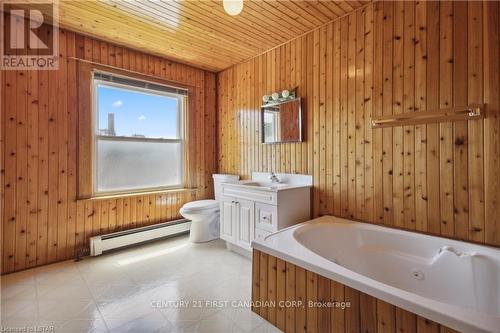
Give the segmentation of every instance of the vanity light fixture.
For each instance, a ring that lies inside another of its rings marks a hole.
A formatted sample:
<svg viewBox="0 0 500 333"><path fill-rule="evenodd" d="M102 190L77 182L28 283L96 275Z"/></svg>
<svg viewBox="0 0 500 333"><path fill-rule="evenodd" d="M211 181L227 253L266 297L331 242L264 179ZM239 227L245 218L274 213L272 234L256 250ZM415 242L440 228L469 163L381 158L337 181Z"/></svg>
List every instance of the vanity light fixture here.
<svg viewBox="0 0 500 333"><path fill-rule="evenodd" d="M278 92L274 92L271 94L267 94L262 97L262 99L264 103L264 105L276 104L277 103L284 102L288 100L292 100L296 98L296 90L295 88L290 90L286 89Z"/></svg>
<svg viewBox="0 0 500 333"><path fill-rule="evenodd" d="M240 14L243 8L243 0L223 0L223 7L226 12L230 15L234 16Z"/></svg>

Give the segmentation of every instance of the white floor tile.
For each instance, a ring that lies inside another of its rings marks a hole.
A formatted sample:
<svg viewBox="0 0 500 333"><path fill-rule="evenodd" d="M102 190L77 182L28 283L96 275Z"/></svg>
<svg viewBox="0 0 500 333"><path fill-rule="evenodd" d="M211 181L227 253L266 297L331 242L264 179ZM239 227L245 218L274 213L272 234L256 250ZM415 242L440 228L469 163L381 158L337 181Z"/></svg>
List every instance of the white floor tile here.
<svg viewBox="0 0 500 333"><path fill-rule="evenodd" d="M61 320L80 319L97 320L102 318L93 300L81 300L63 299L61 300L39 300L39 317L42 321L43 319L52 320Z"/></svg>
<svg viewBox="0 0 500 333"><path fill-rule="evenodd" d="M35 272L35 278L37 285L62 285L82 283L83 281L82 277L79 272L75 270L76 271L70 272L61 272L47 271Z"/></svg>
<svg viewBox="0 0 500 333"><path fill-rule="evenodd" d="M38 323L39 326L54 327L54 332L75 333L107 333L108 329L105 324L103 320L99 319L94 319L90 320L86 319L82 320L80 318L75 320L56 321L52 320L40 320Z"/></svg>
<svg viewBox="0 0 500 333"><path fill-rule="evenodd" d="M172 322L185 321L197 321L202 320L203 308L195 308L190 306L190 307L169 308L161 309L160 311L168 320Z"/></svg>
<svg viewBox="0 0 500 333"><path fill-rule="evenodd" d="M2 276L1 295L2 325L12 327L35 325L55 326L56 332L216 332L280 332L248 308L233 308L229 305L221 307L204 301L249 300L251 296L251 260L226 249L222 241L199 244L190 243L188 237L183 236L82 260L78 262L68 261L8 275ZM188 306L179 307L180 301L189 302ZM194 301L201 301L202 307L194 307Z"/></svg>
<svg viewBox="0 0 500 333"><path fill-rule="evenodd" d="M118 300L100 301L97 304L98 307L104 319L104 320L121 319L134 319L138 318L143 317L153 312L159 311L151 306L151 301L143 298L134 297L130 297L130 298Z"/></svg>
<svg viewBox="0 0 500 333"><path fill-rule="evenodd" d="M52 300L55 301L76 300L93 300L93 297L89 289L86 284L82 281L75 281L72 283L64 283L59 285L55 284L41 284L37 286L38 294L38 299L41 301L48 301Z"/></svg>
<svg viewBox="0 0 500 333"><path fill-rule="evenodd" d="M8 285L1 285L1 299L2 301L10 299L13 300L37 300L37 290L36 285L26 284L28 285L18 284L12 284Z"/></svg>
<svg viewBox="0 0 500 333"><path fill-rule="evenodd" d="M33 270L34 274L41 273L78 273L77 265L76 264L73 260L67 260L69 261L60 262L52 264L41 266L34 269Z"/></svg>
<svg viewBox="0 0 500 333"><path fill-rule="evenodd" d="M233 324L234 325L232 321L228 319L218 319L216 320L201 320L197 328L197 332L204 333L213 333L228 332L232 332L233 328Z"/></svg>
<svg viewBox="0 0 500 333"><path fill-rule="evenodd" d="M38 305L37 301L29 300L6 300L1 302L1 319L25 319L29 321L33 320L38 318Z"/></svg>
<svg viewBox="0 0 500 333"><path fill-rule="evenodd" d="M107 321L108 329L109 327L110 332L118 332L116 333L129 332L133 333L140 332L161 332L174 331L174 326L160 314L157 312L153 312L148 315L130 320L125 318L120 320L116 319Z"/></svg>
<svg viewBox="0 0 500 333"><path fill-rule="evenodd" d="M140 286L135 285L119 284L109 284L107 285L91 285L88 287L93 297L97 301L123 300L129 297L139 296L143 291Z"/></svg>
<svg viewBox="0 0 500 333"><path fill-rule="evenodd" d="M197 330L200 323L199 321L191 321L187 320L185 321L181 321L171 322L173 326L174 330L174 332L179 333L193 333L198 332Z"/></svg>
<svg viewBox="0 0 500 333"><path fill-rule="evenodd" d="M21 318L6 318L2 317L1 322L2 329L7 332L9 330L12 332L23 332L24 327L25 328L32 327L36 327L38 324L38 319L32 318L33 319ZM27 328L26 331L28 331Z"/></svg>
<svg viewBox="0 0 500 333"><path fill-rule="evenodd" d="M119 284L124 285L134 285L136 284L129 275L124 272L118 269L114 271L112 270L94 271L86 272L82 272L81 275L84 281L90 286L98 286L114 284L115 285Z"/></svg>

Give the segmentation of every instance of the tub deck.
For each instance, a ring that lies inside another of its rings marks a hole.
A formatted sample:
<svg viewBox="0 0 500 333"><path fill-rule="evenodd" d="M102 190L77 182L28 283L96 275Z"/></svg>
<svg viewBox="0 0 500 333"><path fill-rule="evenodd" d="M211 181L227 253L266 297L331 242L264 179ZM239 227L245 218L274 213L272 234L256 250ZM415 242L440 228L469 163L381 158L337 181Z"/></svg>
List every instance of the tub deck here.
<svg viewBox="0 0 500 333"><path fill-rule="evenodd" d="M359 332L386 331L391 332L405 326L404 332L434 332L454 330L465 332L500 332L500 253L499 249L410 232L328 216L324 216L280 231L253 243L253 289L254 311L286 332L301 331L324 332ZM341 310L336 302L349 301L352 306ZM301 308L291 303L273 302L278 300L301 301ZM310 303L319 300L328 303Z"/></svg>
<svg viewBox="0 0 500 333"><path fill-rule="evenodd" d="M254 305L252 310L284 332L315 332L319 333L364 332L453 333L457 331L428 319L405 310L335 281L276 257L254 249L253 253L252 300Z"/></svg>

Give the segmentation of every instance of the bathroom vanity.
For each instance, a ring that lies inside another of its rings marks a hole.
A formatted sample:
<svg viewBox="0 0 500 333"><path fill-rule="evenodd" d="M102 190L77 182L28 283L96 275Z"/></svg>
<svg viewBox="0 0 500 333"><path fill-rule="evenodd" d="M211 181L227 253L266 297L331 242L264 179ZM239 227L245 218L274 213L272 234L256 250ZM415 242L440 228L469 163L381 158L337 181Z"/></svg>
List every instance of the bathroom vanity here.
<svg viewBox="0 0 500 333"><path fill-rule="evenodd" d="M269 178L270 174L253 172L251 180L247 180L221 184L222 195L220 201L220 237L226 241L228 248L249 256L251 252L251 242L255 239L262 239L268 235L279 230L310 219L310 189L312 185L312 176L289 174L276 174L278 182L272 182Z"/></svg>

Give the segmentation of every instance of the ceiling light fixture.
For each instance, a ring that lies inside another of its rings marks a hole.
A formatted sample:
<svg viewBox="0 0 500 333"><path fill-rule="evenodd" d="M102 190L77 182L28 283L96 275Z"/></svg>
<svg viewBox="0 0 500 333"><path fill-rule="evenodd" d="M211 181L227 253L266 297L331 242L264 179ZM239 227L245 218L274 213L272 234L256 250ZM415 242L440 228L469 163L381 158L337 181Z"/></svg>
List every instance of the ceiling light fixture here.
<svg viewBox="0 0 500 333"><path fill-rule="evenodd" d="M243 8L243 0L223 0L223 6L225 11L230 15L234 16L240 14Z"/></svg>

